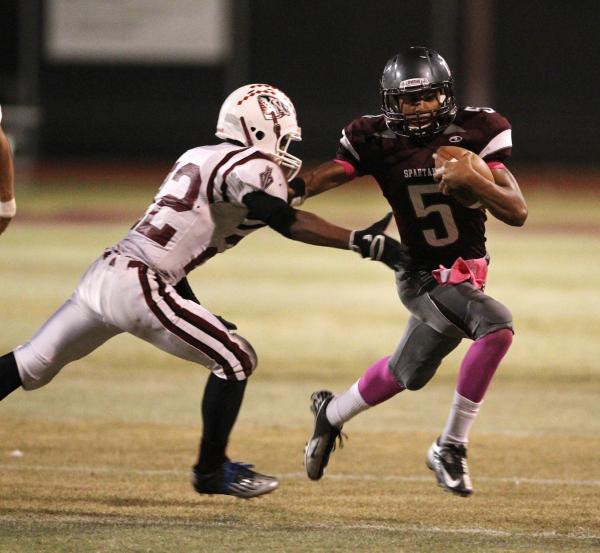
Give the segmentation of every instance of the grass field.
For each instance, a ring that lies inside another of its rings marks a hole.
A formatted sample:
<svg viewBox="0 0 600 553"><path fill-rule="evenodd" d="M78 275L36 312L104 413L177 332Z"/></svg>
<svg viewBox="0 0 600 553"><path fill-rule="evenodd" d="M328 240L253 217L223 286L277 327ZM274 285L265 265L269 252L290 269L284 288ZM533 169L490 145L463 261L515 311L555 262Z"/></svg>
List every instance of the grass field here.
<svg viewBox="0 0 600 553"><path fill-rule="evenodd" d="M9 553L114 551L373 552L570 552L600 551L600 305L598 269L600 251L597 191L544 192L526 189L531 218L523 229L513 229L491 222L488 243L493 257L488 292L512 308L517 332L514 344L497 375L472 435L469 454L476 494L466 500L441 492L423 461L428 447L444 425L464 344L446 360L435 379L421 392L403 394L346 424L349 442L333 455L327 476L317 484L303 476L302 449L312 424L307 400L314 389L345 390L371 362L392 351L408 317L396 297L392 273L381 265L363 261L352 253L307 247L264 229L190 275L197 295L208 308L234 321L259 352L260 368L251 380L229 453L282 480L278 492L252 501L195 495L188 481L189 467L194 463L200 427L199 405L207 371L170 357L128 336L117 337L85 359L66 368L49 386L34 392L17 391L0 404L0 551ZM28 339L42 322L72 292L85 268L108 245L119 239L144 210L158 183L138 185L104 179L80 183L63 179L39 184L22 182L19 191L19 217L0 239L1 354ZM373 188L329 192L305 206L343 224L362 227L384 213L386 205Z"/></svg>

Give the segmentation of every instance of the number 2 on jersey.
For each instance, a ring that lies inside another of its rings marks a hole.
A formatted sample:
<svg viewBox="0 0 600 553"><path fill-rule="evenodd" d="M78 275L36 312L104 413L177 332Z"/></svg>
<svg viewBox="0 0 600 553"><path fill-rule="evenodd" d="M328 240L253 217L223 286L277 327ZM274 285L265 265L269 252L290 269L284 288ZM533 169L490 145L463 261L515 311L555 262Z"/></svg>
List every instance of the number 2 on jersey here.
<svg viewBox="0 0 600 553"><path fill-rule="evenodd" d="M185 176L189 178L189 184L185 195L181 198L169 194L162 197L155 203L153 209L140 221L136 227L136 231L164 247L169 242L176 232L176 229L167 223L160 227L153 225L152 221L161 210L165 208L171 208L177 212L188 211L192 209L199 196L201 181L200 171L198 166L192 163L188 163L177 170L172 177L167 177L165 184L171 180L178 182L181 177Z"/></svg>

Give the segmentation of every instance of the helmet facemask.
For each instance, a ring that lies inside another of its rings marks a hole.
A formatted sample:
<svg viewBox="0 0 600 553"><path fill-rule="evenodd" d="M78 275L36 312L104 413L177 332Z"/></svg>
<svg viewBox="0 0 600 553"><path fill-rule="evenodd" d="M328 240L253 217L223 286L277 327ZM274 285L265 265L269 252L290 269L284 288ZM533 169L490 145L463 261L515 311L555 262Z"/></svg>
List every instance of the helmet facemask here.
<svg viewBox="0 0 600 553"><path fill-rule="evenodd" d="M412 87L408 86L394 89L381 89L382 108L388 128L400 136L411 138L426 139L443 132L452 121L457 111L451 83L446 82L427 86ZM428 110L420 110L407 114L403 113L403 103L416 95L421 97L429 93L435 93L439 104L438 109Z"/></svg>
<svg viewBox="0 0 600 553"><path fill-rule="evenodd" d="M292 180L298 173L302 164L302 160L295 156L294 156L287 151L292 141L302 141L300 130L299 128L297 132L291 133L281 137L277 140L276 152L273 156L276 162L284 169L284 173L288 181Z"/></svg>

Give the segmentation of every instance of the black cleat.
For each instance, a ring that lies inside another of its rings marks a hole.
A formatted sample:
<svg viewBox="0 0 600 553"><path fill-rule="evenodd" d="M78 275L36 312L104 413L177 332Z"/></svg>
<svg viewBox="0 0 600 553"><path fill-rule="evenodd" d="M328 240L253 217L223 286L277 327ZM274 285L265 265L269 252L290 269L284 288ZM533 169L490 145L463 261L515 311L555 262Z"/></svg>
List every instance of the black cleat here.
<svg viewBox="0 0 600 553"><path fill-rule="evenodd" d="M340 447L343 447L341 428L337 428L331 425L326 416L326 410L327 406L334 396L330 391L323 390L315 392L311 395L311 410L315 417L315 424L313 433L305 447L304 454L304 463L307 476L312 480L318 480L322 478L324 471L327 466L331 452L336 448L336 440L339 439Z"/></svg>
<svg viewBox="0 0 600 553"><path fill-rule="evenodd" d="M426 461L428 468L434 471L438 484L447 491L465 497L471 495L473 491L467 463L467 454L466 447L462 444L446 444L440 445L439 438L432 444L428 452Z"/></svg>
<svg viewBox="0 0 600 553"><path fill-rule="evenodd" d="M192 477L192 483L195 490L201 494L223 494L248 499L272 492L278 487L278 480L274 477L258 473L252 470L253 465L227 461L215 472L206 474L200 473L194 466Z"/></svg>

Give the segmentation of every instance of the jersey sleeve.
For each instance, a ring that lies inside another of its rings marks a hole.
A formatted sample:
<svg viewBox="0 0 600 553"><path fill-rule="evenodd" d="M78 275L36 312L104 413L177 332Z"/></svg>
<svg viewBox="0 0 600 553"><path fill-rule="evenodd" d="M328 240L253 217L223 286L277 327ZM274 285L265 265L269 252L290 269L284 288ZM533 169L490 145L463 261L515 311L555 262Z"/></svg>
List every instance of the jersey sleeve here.
<svg viewBox="0 0 600 553"><path fill-rule="evenodd" d="M228 201L241 205L245 205L242 201L243 197L252 192L261 191L271 196L281 199L286 202L288 197L288 188L286 179L279 165L265 157L258 157L236 166L224 177L227 186L226 190Z"/></svg>
<svg viewBox="0 0 600 553"><path fill-rule="evenodd" d="M508 120L497 112L481 113L483 126L486 130L486 135L482 145L482 149L478 154L487 162L497 161L503 162L509 159L512 153L512 127Z"/></svg>
<svg viewBox="0 0 600 553"><path fill-rule="evenodd" d="M335 159L344 165L347 164L351 165L357 175L362 175L369 172L366 168L367 154L366 147L367 135L361 123L361 119L356 119L350 123L343 129Z"/></svg>

